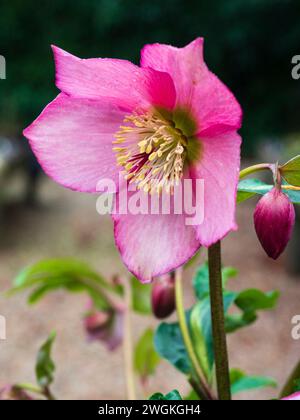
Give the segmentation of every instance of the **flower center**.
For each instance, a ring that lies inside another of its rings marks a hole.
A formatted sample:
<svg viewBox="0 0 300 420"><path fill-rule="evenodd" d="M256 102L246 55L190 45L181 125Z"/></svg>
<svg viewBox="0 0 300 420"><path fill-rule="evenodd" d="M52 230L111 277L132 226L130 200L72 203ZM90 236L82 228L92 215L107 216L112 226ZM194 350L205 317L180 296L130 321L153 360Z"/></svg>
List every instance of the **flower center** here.
<svg viewBox="0 0 300 420"><path fill-rule="evenodd" d="M167 192L173 192L174 186L178 184L183 174L185 161L187 154L187 148L188 140L181 130L175 127L174 122L154 113L148 114L134 114L125 117L124 122L119 131L115 134L115 138L113 150L116 152L118 164L124 168L125 178L131 183L136 183L138 188L151 193L155 192L160 193L163 189Z"/></svg>

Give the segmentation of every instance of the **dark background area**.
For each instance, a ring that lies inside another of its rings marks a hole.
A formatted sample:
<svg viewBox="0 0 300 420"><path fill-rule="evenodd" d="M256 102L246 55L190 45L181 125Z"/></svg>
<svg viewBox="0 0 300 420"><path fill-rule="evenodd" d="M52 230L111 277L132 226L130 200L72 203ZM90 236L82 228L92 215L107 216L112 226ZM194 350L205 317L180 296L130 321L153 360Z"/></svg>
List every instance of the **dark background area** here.
<svg viewBox="0 0 300 420"><path fill-rule="evenodd" d="M12 0L1 3L0 24L0 53L7 58L7 81L1 81L0 100L0 134L18 135L57 93L54 83L54 69L50 45L55 44L81 57L114 57L130 59L138 64L140 48L146 43L159 42L183 46L198 36L205 37L205 59L209 66L233 91L241 103L244 110L244 123L242 131L244 139L244 154L252 154L261 138L282 136L300 130L300 122L297 111L300 98L300 83L291 78L291 58L300 52L300 21L300 0L212 0L154 0L150 2L138 0L65 0L56 1Z"/></svg>

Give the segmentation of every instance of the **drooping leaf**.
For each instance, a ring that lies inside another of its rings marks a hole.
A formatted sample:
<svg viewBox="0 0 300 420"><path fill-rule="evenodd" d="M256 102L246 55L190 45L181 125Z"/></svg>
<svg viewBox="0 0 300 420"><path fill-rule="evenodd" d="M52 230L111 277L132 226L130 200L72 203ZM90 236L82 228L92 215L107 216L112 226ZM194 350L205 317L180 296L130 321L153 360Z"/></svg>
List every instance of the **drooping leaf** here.
<svg viewBox="0 0 300 420"><path fill-rule="evenodd" d="M56 333L52 332L49 336L45 343L44 342L38 352L35 371L36 371L36 376L38 384L43 388L48 387L53 381L53 376L55 369L55 365L53 361L51 356L52 346L56 337Z"/></svg>
<svg viewBox="0 0 300 420"><path fill-rule="evenodd" d="M238 369L232 369L230 373L231 387L232 394L235 394L244 391L252 390L265 387L277 387L277 383L273 378L261 376L248 376L242 371Z"/></svg>
<svg viewBox="0 0 300 420"><path fill-rule="evenodd" d="M131 278L132 294L132 309L136 312L146 315L151 314L152 310L151 309L151 294L152 286L149 284L143 284L138 280L134 277Z"/></svg>
<svg viewBox="0 0 300 420"><path fill-rule="evenodd" d="M139 340L136 346L135 351L135 369L142 379L144 380L149 376L154 374L157 366L161 360L159 356L154 347L154 333L152 329L148 328L143 334Z"/></svg>
<svg viewBox="0 0 300 420"><path fill-rule="evenodd" d="M272 185L267 184L260 180L251 178L252 179L249 179L241 180L238 185L238 190L237 199L238 203L239 203L248 199L252 197L257 194L263 195L270 191L273 187Z"/></svg>
<svg viewBox="0 0 300 420"><path fill-rule="evenodd" d="M159 355L163 358L167 360L180 371L185 374L190 374L192 371L192 367L187 353L185 347L180 329L178 323L174 323L170 324L163 322L158 327L155 333L154 342L155 348Z"/></svg>
<svg viewBox="0 0 300 420"><path fill-rule="evenodd" d="M150 400L182 400L182 399L178 391L176 390L174 390L168 393L169 394L164 395L161 393L156 393L152 395L149 399Z"/></svg>
<svg viewBox="0 0 300 420"><path fill-rule="evenodd" d="M28 300L31 304L38 302L43 296L49 292L62 288L72 292L80 292L85 291L89 293L95 304L101 308L107 308L107 303L105 297L101 295L101 288L110 290L117 293L117 289L106 281L103 277L93 270L86 264L80 261L69 259L51 259L41 261L28 267L21 271L14 281L14 287L8 292L12 294L27 289L33 289Z"/></svg>
<svg viewBox="0 0 300 420"><path fill-rule="evenodd" d="M238 197L237 199L239 203L248 199L252 197L257 194L263 195L269 192L274 186L274 185L264 183L263 181L256 179L246 179L240 181L238 185ZM300 191L288 190L283 188L283 192L288 196L292 203L296 204L300 204Z"/></svg>
<svg viewBox="0 0 300 420"><path fill-rule="evenodd" d="M290 160L282 166L280 167L280 171L282 175L287 182L288 183L295 186L300 186L300 155L298 155Z"/></svg>

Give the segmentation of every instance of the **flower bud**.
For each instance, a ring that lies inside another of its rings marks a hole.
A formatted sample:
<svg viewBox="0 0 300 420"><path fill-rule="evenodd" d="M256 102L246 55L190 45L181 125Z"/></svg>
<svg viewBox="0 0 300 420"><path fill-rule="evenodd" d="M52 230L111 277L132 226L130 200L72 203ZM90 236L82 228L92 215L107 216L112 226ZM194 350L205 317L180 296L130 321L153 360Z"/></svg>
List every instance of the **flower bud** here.
<svg viewBox="0 0 300 420"><path fill-rule="evenodd" d="M268 256L274 259L278 258L284 250L290 240L295 220L295 212L294 207L287 196L278 188L274 187L272 190L261 198L256 207L254 215L254 222L257 235L262 245Z"/></svg>
<svg viewBox="0 0 300 420"><path fill-rule="evenodd" d="M0 400L32 400L35 399L31 397L25 390L18 386L12 385L6 385L4 388L0 389Z"/></svg>
<svg viewBox="0 0 300 420"><path fill-rule="evenodd" d="M162 319L167 317L172 314L175 308L175 295L174 274L172 273L161 277L157 279L153 286L152 291L152 309L154 314L157 318Z"/></svg>
<svg viewBox="0 0 300 420"><path fill-rule="evenodd" d="M108 350L112 351L116 349L121 343L123 338L123 311L116 309L110 309L106 311L101 311L94 309L92 309L85 315L84 320L84 326L87 334L88 340L93 341L101 341L107 346Z"/></svg>

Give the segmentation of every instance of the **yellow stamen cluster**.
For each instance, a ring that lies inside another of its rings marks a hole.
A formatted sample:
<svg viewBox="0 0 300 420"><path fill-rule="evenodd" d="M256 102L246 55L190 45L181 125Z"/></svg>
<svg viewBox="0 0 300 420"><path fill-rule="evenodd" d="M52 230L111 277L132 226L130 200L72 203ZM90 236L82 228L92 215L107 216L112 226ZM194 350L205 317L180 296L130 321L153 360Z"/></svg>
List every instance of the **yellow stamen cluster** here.
<svg viewBox="0 0 300 420"><path fill-rule="evenodd" d="M186 154L187 138L183 135L182 131L176 128L173 122L153 113L149 114L133 114L124 118L124 123L116 134L113 149L116 153L117 159L117 163L124 168L125 178L131 183L136 183L138 188L150 193L156 192L160 193L163 189L167 192L173 192L174 186L178 184L183 174Z"/></svg>

